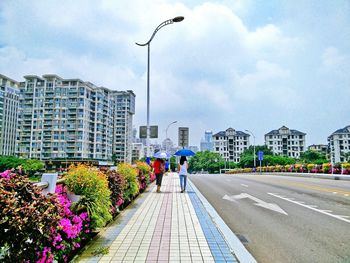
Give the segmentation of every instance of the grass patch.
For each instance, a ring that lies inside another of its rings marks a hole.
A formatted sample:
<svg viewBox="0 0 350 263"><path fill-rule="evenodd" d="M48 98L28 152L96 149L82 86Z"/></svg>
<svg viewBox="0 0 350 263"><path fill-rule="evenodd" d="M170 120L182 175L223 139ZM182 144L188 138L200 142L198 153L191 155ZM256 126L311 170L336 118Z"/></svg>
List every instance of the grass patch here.
<svg viewBox="0 0 350 263"><path fill-rule="evenodd" d="M101 246L91 253L94 257L95 256L105 255L109 253L109 247L107 246Z"/></svg>

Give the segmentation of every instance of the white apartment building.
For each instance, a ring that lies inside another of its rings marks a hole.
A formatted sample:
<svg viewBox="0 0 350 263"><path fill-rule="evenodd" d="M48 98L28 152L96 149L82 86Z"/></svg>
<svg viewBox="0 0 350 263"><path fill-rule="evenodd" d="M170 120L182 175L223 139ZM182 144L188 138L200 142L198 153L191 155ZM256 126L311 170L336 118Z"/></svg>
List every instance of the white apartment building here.
<svg viewBox="0 0 350 263"><path fill-rule="evenodd" d="M350 160L350 125L347 126L341 129L339 129L332 133L328 138L329 147L330 151L330 158L332 163L334 164L340 162L345 162Z"/></svg>
<svg viewBox="0 0 350 263"><path fill-rule="evenodd" d="M17 123L18 117L19 95L19 91L18 87L19 83L5 76L0 74L0 155L15 155L16 149L16 141Z"/></svg>
<svg viewBox="0 0 350 263"><path fill-rule="evenodd" d="M321 153L322 154L327 155L328 151L328 146L324 144L313 144L309 146L308 145L308 150L310 150Z"/></svg>
<svg viewBox="0 0 350 263"><path fill-rule="evenodd" d="M305 139L306 133L301 132L296 130L287 128L286 126L283 126L277 130L273 130L265 134L265 145L270 149L271 149L274 154L287 156L295 158L299 158L301 153L305 151Z"/></svg>
<svg viewBox="0 0 350 263"><path fill-rule="evenodd" d="M145 148L143 144L143 143L139 142L141 143L132 143L132 162L139 160L144 157L145 157L144 152L145 152L144 149Z"/></svg>
<svg viewBox="0 0 350 263"><path fill-rule="evenodd" d="M132 125L133 121L133 116L135 113L135 94L130 90L125 91L112 91L113 103L113 153L115 156L116 161L121 162L125 161L126 162L131 163L132 159L132 151L133 129Z"/></svg>
<svg viewBox="0 0 350 263"><path fill-rule="evenodd" d="M44 160L58 159L65 160L111 160L114 153L119 156L120 152L115 152L119 137L114 135L120 130L114 128L120 128L123 122L118 121L118 125L113 124L120 118L118 92L102 87L98 87L89 82L85 82L79 79L63 79L59 76L50 74L40 77L32 75L25 76L25 81L20 83L20 109L19 122L18 153L20 157ZM128 119L123 130L131 134L131 126ZM131 161L131 150L128 158L123 159L123 161ZM122 112L127 111L121 104ZM123 138L122 143L129 142ZM124 150L131 147L125 146ZM129 155L123 153L124 157Z"/></svg>
<svg viewBox="0 0 350 263"><path fill-rule="evenodd" d="M241 131L237 131L233 128L229 128L225 131L221 131L213 135L213 151L220 154L226 161L235 162L239 162L241 153L245 150L250 147L250 140L249 142L250 135Z"/></svg>

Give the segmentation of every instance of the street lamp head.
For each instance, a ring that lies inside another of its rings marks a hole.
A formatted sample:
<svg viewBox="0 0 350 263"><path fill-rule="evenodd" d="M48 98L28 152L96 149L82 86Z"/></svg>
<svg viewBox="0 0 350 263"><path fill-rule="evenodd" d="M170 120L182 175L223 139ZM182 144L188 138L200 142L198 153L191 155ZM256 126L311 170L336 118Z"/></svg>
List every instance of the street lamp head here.
<svg viewBox="0 0 350 263"><path fill-rule="evenodd" d="M184 17L182 16L178 16L174 18L171 20L174 22L180 22L184 20Z"/></svg>

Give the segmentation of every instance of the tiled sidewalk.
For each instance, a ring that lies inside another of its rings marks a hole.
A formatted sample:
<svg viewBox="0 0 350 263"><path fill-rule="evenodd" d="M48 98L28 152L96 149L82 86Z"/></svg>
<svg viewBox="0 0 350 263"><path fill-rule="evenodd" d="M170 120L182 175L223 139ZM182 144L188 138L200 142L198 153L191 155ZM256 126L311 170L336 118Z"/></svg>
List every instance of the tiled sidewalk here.
<svg viewBox="0 0 350 263"><path fill-rule="evenodd" d="M125 214L122 213L122 221L114 223L96 237L90 245L74 262L196 262L237 262L235 256L231 253L229 248L221 234L216 227L196 194L189 185L186 193L180 193L179 179L177 174L175 173L163 177L162 189L162 193L156 193L154 186L150 193L143 194L142 198L136 200L136 208L127 208ZM95 255L97 249L102 248L108 248L108 253L103 255Z"/></svg>

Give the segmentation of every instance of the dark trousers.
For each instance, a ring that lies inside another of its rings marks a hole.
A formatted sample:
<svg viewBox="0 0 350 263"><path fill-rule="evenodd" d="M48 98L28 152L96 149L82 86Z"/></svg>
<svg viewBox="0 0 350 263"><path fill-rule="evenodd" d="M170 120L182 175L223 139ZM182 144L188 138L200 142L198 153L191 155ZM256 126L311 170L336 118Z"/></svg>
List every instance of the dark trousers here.
<svg viewBox="0 0 350 263"><path fill-rule="evenodd" d="M157 186L161 186L162 181L163 173L158 173L160 174L156 174L156 184Z"/></svg>

